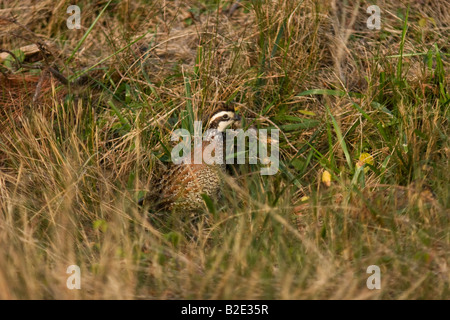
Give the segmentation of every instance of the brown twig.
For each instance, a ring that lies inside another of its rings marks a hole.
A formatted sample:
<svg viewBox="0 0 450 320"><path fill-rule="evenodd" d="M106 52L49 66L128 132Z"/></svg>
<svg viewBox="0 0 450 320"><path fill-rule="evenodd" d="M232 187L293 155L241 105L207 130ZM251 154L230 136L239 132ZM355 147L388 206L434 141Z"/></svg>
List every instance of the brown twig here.
<svg viewBox="0 0 450 320"><path fill-rule="evenodd" d="M230 17L234 14L235 11L241 7L241 3L240 5L241 0L238 0L232 4L224 13Z"/></svg>
<svg viewBox="0 0 450 320"><path fill-rule="evenodd" d="M69 84L73 86L76 83L70 83L58 70L53 67L48 67L48 69L47 70L53 74L56 78L59 81L64 85L69 85Z"/></svg>
<svg viewBox="0 0 450 320"><path fill-rule="evenodd" d="M48 69L44 69L42 72L37 84L36 87L34 95L32 101L33 104L36 104L38 100L42 89L42 85L48 73Z"/></svg>

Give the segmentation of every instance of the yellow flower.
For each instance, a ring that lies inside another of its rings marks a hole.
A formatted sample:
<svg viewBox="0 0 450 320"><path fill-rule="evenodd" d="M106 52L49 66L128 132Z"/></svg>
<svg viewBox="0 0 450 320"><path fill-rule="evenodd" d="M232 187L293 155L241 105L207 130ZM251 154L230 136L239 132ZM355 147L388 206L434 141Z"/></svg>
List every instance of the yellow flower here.
<svg viewBox="0 0 450 320"><path fill-rule="evenodd" d="M356 167L359 168L366 164L372 165L373 167L374 163L374 160L372 156L368 153L361 153L361 154L357 163L356 162ZM369 169L368 165L364 168L364 172L367 173Z"/></svg>
<svg viewBox="0 0 450 320"><path fill-rule="evenodd" d="M330 187L331 185L331 175L326 169L322 174L322 182L323 182L325 186Z"/></svg>

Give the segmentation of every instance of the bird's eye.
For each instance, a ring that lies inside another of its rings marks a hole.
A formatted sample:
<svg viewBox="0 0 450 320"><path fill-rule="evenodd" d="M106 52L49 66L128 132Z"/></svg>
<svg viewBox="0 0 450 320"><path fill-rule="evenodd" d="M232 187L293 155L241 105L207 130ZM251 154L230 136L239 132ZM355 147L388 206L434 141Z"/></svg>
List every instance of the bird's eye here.
<svg viewBox="0 0 450 320"><path fill-rule="evenodd" d="M228 120L229 119L229 115L227 114L226 114L221 118L224 120Z"/></svg>

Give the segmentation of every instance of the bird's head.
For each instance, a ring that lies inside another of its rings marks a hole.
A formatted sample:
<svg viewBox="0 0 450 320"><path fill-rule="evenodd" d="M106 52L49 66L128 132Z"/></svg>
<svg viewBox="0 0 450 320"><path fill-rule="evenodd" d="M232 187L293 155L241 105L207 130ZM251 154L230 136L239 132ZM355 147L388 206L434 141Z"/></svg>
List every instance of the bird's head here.
<svg viewBox="0 0 450 320"><path fill-rule="evenodd" d="M236 112L234 106L225 105L227 106L222 106L216 109L210 116L207 123L207 129L216 129L220 132L225 132L226 129L231 127L239 122L241 118Z"/></svg>

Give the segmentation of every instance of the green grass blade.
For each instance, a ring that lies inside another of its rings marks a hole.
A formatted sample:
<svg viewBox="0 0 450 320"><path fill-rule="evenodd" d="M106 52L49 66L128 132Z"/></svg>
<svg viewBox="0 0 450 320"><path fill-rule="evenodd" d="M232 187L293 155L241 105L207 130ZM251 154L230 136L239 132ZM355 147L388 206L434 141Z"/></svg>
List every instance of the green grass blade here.
<svg viewBox="0 0 450 320"><path fill-rule="evenodd" d="M353 169L353 165L351 157L346 144L340 128L336 120L327 106L327 110L330 117L338 139L338 141L344 153L348 166L352 171Z"/></svg>
<svg viewBox="0 0 450 320"><path fill-rule="evenodd" d="M112 1L113 0L110 0L103 8L102 10L96 18L89 28L85 33L76 46L72 52L71 56L66 60L66 64L67 64L71 61L78 50L85 41L88 36L98 21Z"/></svg>
<svg viewBox="0 0 450 320"><path fill-rule="evenodd" d="M404 47L408 25L409 5L408 6L403 26L402 33L400 46L399 53L400 57L397 66L397 81L401 81L402 76L403 56L404 51Z"/></svg>

